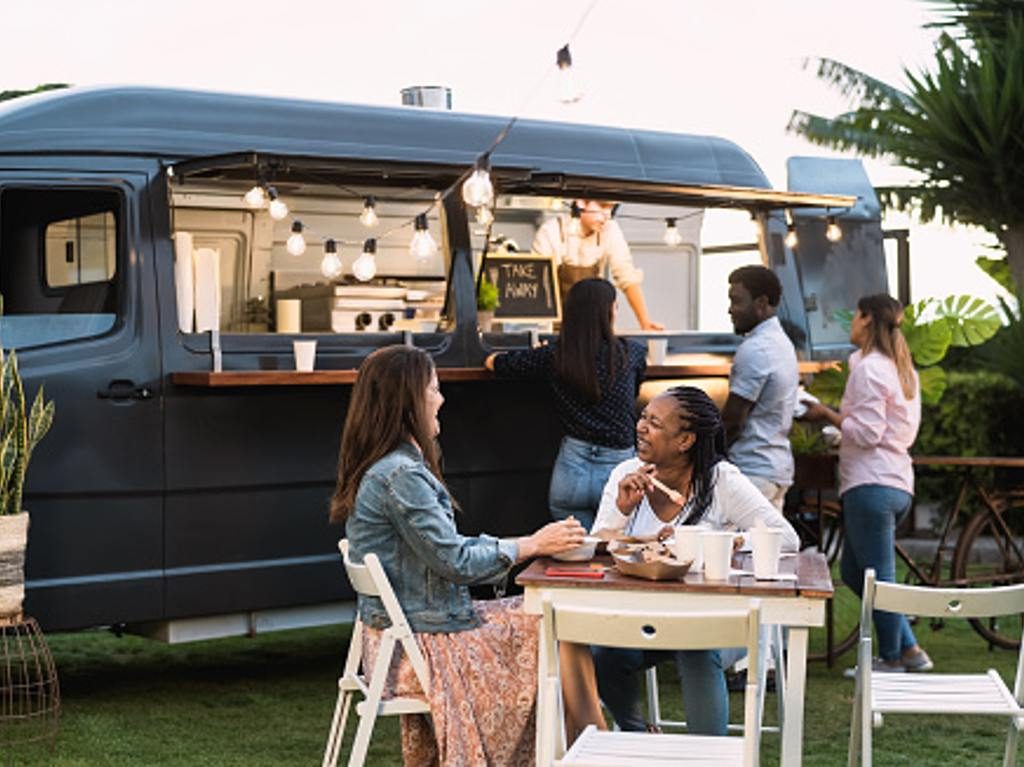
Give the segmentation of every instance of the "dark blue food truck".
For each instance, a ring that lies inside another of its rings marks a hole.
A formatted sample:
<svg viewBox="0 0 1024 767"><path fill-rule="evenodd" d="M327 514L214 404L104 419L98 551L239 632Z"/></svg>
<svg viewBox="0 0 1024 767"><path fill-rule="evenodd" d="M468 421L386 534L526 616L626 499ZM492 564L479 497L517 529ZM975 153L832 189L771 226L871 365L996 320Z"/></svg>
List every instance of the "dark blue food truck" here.
<svg viewBox="0 0 1024 767"><path fill-rule="evenodd" d="M480 270L524 255L538 227L578 198L612 200L644 280L651 314L669 325L667 358L649 369L650 386L699 377L711 389L722 387L737 340L729 331L700 329L701 273L710 258L739 258L771 265L784 284L782 314L808 368L841 352L847 336L832 314L863 293L887 287L878 204L859 163L797 160L790 165L790 191L773 190L755 162L737 146L720 138L521 120L409 108L386 108L146 88L69 89L7 102L0 109L0 342L17 352L29 396L42 384L57 406L53 428L32 457L25 506L31 512L25 610L50 631L112 624L174 641L344 620L353 600L336 555L340 530L326 523L339 439L355 371L368 352L391 343L415 344L434 355L445 394L442 439L446 476L464 511L460 523L466 533L521 534L545 521L548 478L561 434L544 386L495 380L480 364L490 350L525 346L554 328L558 309L510 300L490 333L478 329L476 285ZM703 246L700 220L718 210L737 211L757 239L739 247ZM488 150L495 197L487 216L463 202L460 180ZM293 340L316 340L314 372L295 372ZM668 217L678 221L682 243L662 239ZM845 235L835 243L824 236L833 216ZM799 247L786 244L788 226L799 234Z"/></svg>

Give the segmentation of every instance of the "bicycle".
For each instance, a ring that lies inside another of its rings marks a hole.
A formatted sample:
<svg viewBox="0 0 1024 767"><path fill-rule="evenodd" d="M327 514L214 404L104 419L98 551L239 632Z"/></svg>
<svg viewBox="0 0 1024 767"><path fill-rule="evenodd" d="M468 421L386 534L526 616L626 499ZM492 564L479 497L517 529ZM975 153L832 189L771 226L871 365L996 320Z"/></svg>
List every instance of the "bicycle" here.
<svg viewBox="0 0 1024 767"><path fill-rule="evenodd" d="M963 469L955 502L946 513L934 555L930 562L917 561L897 539L896 553L906 566L905 583L938 587L984 587L1024 582L1024 543L1015 536L1008 521L1009 517L1024 508L1024 487L998 493L985 488L973 470L981 468L1003 468L1024 469L1024 458L914 456L915 467L955 467ZM825 660L828 666L856 644L859 619L859 600L840 582L836 582L836 595L827 607L825 651L808 655L811 660ZM834 564L842 548L842 509L837 501L823 499L819 487L816 506L817 532L809 528L806 516L809 506L802 503L797 510L797 523L803 533L814 541L826 555L830 565ZM1024 615L997 619L969 620L974 630L992 646L1018 650ZM965 501L972 496L980 501L980 508L968 515L959 535L953 538L955 524L962 514ZM933 629L941 626L933 621ZM948 577L944 576L948 563Z"/></svg>

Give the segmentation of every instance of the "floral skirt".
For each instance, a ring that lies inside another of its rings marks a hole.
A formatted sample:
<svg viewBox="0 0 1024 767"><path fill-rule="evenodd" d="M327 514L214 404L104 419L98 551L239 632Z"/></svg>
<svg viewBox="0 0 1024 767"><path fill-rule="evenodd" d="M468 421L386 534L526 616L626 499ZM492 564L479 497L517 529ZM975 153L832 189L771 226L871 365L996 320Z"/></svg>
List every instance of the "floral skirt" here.
<svg viewBox="0 0 1024 767"><path fill-rule="evenodd" d="M514 766L534 764L539 627L539 617L523 613L521 596L473 604L483 624L472 630L450 633L417 633L415 637L426 659L430 675L431 694L426 698L432 715L402 715L401 722L403 759L406 766L441 765L445 767ZM386 695L425 697L405 654L397 646L386 687ZM363 668L372 668L383 632L366 627L363 651Z"/></svg>

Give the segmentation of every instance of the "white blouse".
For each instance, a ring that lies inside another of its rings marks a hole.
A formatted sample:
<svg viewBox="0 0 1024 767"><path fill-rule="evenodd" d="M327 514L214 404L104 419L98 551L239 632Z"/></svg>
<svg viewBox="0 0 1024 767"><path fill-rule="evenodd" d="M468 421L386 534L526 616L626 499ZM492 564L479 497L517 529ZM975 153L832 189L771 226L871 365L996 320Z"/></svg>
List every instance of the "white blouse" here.
<svg viewBox="0 0 1024 767"><path fill-rule="evenodd" d="M714 529L736 529L742 532L758 526L782 529L783 533L782 550L796 552L799 548L799 537L791 525L743 474L736 466L726 461L720 461L714 468L714 487L711 504L700 523ZM592 532L609 529L636 536L654 535L667 524L681 524L689 510L687 506L673 522L665 522L657 517L648 499L644 497L632 513L623 516L616 503L619 483L624 476L638 470L644 463L638 458L632 458L621 463L613 469L605 486Z"/></svg>

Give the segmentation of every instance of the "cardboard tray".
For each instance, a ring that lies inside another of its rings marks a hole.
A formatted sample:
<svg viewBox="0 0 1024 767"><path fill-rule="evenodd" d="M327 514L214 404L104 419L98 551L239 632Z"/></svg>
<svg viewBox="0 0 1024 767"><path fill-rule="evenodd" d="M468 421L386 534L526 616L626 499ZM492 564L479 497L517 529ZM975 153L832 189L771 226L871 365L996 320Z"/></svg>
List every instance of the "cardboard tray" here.
<svg viewBox="0 0 1024 767"><path fill-rule="evenodd" d="M685 561L674 563L661 559L650 562L643 562L630 553L624 555L613 551L612 556L616 569L626 575L651 580L677 580L684 577L692 565L692 561Z"/></svg>

